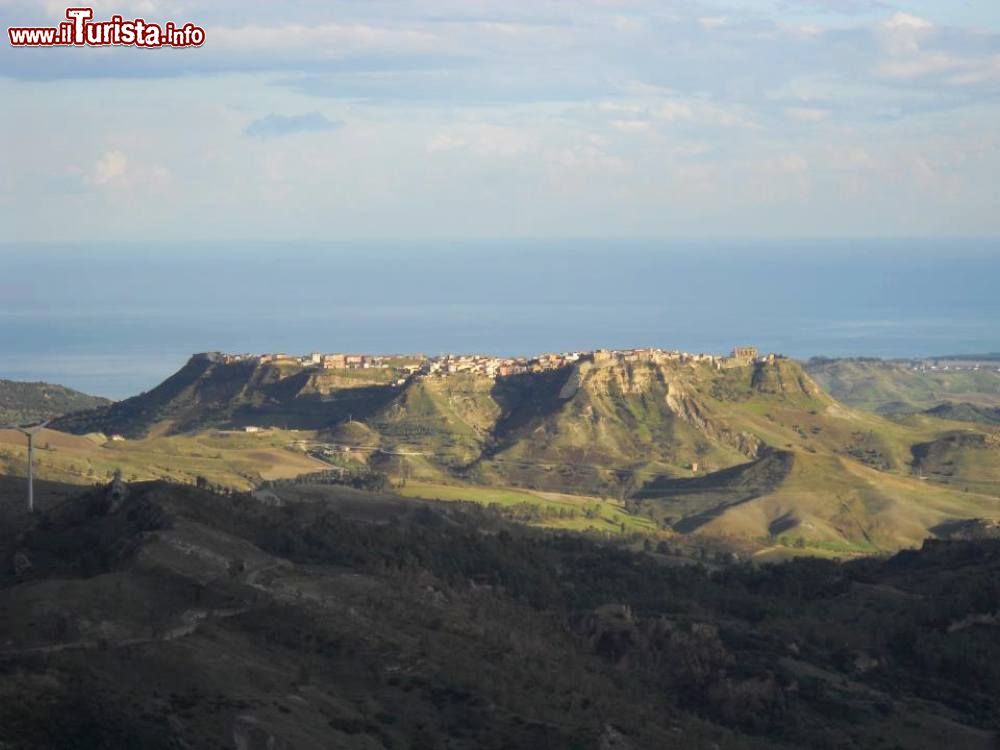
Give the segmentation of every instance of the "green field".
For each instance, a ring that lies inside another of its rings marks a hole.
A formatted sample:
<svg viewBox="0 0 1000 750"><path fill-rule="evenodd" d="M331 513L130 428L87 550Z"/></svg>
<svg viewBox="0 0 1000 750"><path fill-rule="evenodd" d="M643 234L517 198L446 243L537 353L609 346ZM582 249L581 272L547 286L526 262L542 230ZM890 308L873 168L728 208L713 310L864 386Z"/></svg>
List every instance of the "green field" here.
<svg viewBox="0 0 1000 750"><path fill-rule="evenodd" d="M654 534L658 532L658 527L650 518L628 514L621 504L614 501L603 501L597 498L525 491L516 489L409 482L395 491L404 496L431 500L471 502L487 506L495 505L508 511L522 509L530 524L543 527L580 531L591 531L621 534L637 533ZM531 509L541 514L537 520L531 520Z"/></svg>
<svg viewBox="0 0 1000 750"><path fill-rule="evenodd" d="M194 483L200 476L212 484L238 489L252 488L263 480L288 478L325 469L327 465L308 456L294 447L296 440L304 439L308 434L275 430L252 434L213 431L202 434L134 440L113 441L102 435L76 436L44 429L36 438L35 473L41 479L72 484L106 483L119 468L127 481L166 479L182 483ZM0 431L0 474L25 476L27 452L24 437L13 431Z"/></svg>
<svg viewBox="0 0 1000 750"><path fill-rule="evenodd" d="M892 414L917 412L950 402L967 403L983 407L1000 406L1000 367L984 367L978 370L933 370L916 368L912 363L867 359L859 360L845 359L841 360L814 360L806 364L806 369L834 398L848 405L875 412Z"/></svg>

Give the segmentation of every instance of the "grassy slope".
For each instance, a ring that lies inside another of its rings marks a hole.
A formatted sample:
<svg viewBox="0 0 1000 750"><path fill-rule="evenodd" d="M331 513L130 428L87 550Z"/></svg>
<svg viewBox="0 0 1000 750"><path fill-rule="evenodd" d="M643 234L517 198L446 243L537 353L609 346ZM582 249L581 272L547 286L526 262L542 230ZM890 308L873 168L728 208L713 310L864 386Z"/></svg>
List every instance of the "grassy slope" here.
<svg viewBox="0 0 1000 750"><path fill-rule="evenodd" d="M844 407L817 387L794 362L782 361L773 367L761 368L755 373L746 368L731 369L724 375L722 392L711 383L702 388L702 396L707 399L713 411L740 429L756 434L772 447L818 453L839 453L895 471L906 471L910 461L910 446L919 440L931 438L935 433L933 426L904 426L868 413Z"/></svg>
<svg viewBox="0 0 1000 750"><path fill-rule="evenodd" d="M798 454L788 477L770 492L733 508L702 527L705 532L793 540L802 539L816 546L830 546L847 550L872 551L919 545L935 527L957 517L995 516L1000 510L1000 503L994 497L958 491L908 477L879 472L842 457Z"/></svg>
<svg viewBox="0 0 1000 750"><path fill-rule="evenodd" d="M478 486L433 484L420 482L410 482L396 491L404 496L432 500L470 502L488 506L495 504L503 508L537 508L543 516L530 524L545 528L615 533L640 533L649 534L657 531L657 526L650 518L628 514L622 503L583 496Z"/></svg>
<svg viewBox="0 0 1000 750"><path fill-rule="evenodd" d="M966 445L956 446L968 475L977 474L979 482L970 493L921 479L912 472L913 445L937 441L948 426L926 418L902 424L841 406L814 386L794 363L788 362L751 374L748 368L728 371L715 382L705 382L701 395L717 418L754 434L793 457L791 471L730 472L714 481L668 483L659 489L654 481L642 496L661 500L653 514L670 517L681 529L761 539L801 539L809 545L859 551L910 546L929 536L934 527L956 517L998 516L1000 505L986 489L997 487L997 475L988 468L999 455L984 448L973 463ZM699 523L683 523L684 516L694 516Z"/></svg>
<svg viewBox="0 0 1000 750"><path fill-rule="evenodd" d="M155 438L135 441L107 442L102 435L78 436L47 430L36 436L35 468L37 477L72 484L87 484L106 481L116 469L121 469L126 479L147 479L162 478L191 483L200 475L213 483L236 488L249 488L261 480L289 477L325 469L326 465L287 447L299 435L277 431L255 435L217 433ZM0 474L26 475L26 449L23 435L8 431L0 431Z"/></svg>
<svg viewBox="0 0 1000 750"><path fill-rule="evenodd" d="M997 434L987 435L964 429L950 432L931 441L914 446L914 465L917 473L933 481L964 491L1000 496L1000 438Z"/></svg>
<svg viewBox="0 0 1000 750"><path fill-rule="evenodd" d="M871 411L884 411L891 412L924 410L948 401L966 402L982 406L1000 406L1000 372L995 369L984 369L977 371L931 371L915 370L908 364L876 360L823 360L806 364L809 374L838 400L846 404Z"/></svg>
<svg viewBox="0 0 1000 750"><path fill-rule="evenodd" d="M556 395L556 407L522 420L505 434L499 450L482 466L485 476L522 484L546 488L570 488L580 492L617 495L625 489L639 486L646 478L664 472L689 476L692 465L724 467L746 460L736 449L681 419L667 401L670 389L685 388L693 373L683 368L661 368L653 365L632 364L614 367L583 368L578 381Z"/></svg>
<svg viewBox="0 0 1000 750"><path fill-rule="evenodd" d="M422 379L410 385L384 407L367 419L367 424L382 437L383 442L388 448L429 453L435 456L438 463L463 465L473 460L481 453L488 438L490 429L499 415L499 409L491 397L492 380L471 375L455 375L447 379Z"/></svg>

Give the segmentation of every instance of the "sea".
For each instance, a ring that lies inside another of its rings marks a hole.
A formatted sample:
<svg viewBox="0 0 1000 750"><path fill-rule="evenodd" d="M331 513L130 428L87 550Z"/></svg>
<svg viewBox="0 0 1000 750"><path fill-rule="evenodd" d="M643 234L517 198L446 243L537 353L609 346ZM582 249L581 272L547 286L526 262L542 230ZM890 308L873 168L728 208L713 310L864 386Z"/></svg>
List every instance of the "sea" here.
<svg viewBox="0 0 1000 750"><path fill-rule="evenodd" d="M180 367L194 351L414 353L478 352L502 355L647 346L722 354L739 344L798 358L854 356L900 358L1000 352L1000 239L891 239L851 240L539 240L262 243L0 244L0 378L57 383L117 400L150 389Z"/></svg>

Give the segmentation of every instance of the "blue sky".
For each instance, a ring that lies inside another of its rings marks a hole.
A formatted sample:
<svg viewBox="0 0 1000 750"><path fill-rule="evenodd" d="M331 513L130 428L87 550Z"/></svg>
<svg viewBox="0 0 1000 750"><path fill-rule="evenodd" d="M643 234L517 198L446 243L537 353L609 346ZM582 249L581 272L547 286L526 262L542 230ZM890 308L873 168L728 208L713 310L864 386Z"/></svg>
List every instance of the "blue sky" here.
<svg viewBox="0 0 1000 750"><path fill-rule="evenodd" d="M204 48L181 50L48 50L0 48L0 138L0 241L138 241L340 239L363 238L945 236L1000 236L1000 9L996 0L470 0L294 0L278 3L97 0L95 15L196 22L208 31ZM66 10L61 3L0 0L0 26L56 23Z"/></svg>

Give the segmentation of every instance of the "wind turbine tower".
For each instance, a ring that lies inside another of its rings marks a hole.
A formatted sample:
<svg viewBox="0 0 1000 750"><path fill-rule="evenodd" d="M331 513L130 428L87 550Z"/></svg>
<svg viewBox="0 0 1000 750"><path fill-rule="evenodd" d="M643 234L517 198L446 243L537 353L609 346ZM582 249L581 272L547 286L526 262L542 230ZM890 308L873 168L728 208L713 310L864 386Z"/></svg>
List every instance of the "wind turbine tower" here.
<svg viewBox="0 0 1000 750"><path fill-rule="evenodd" d="M34 436L48 425L51 420L47 420L43 422L26 426L14 425L9 428L22 433L27 437L28 453L28 512L33 514L34 510L33 477L33 448Z"/></svg>

